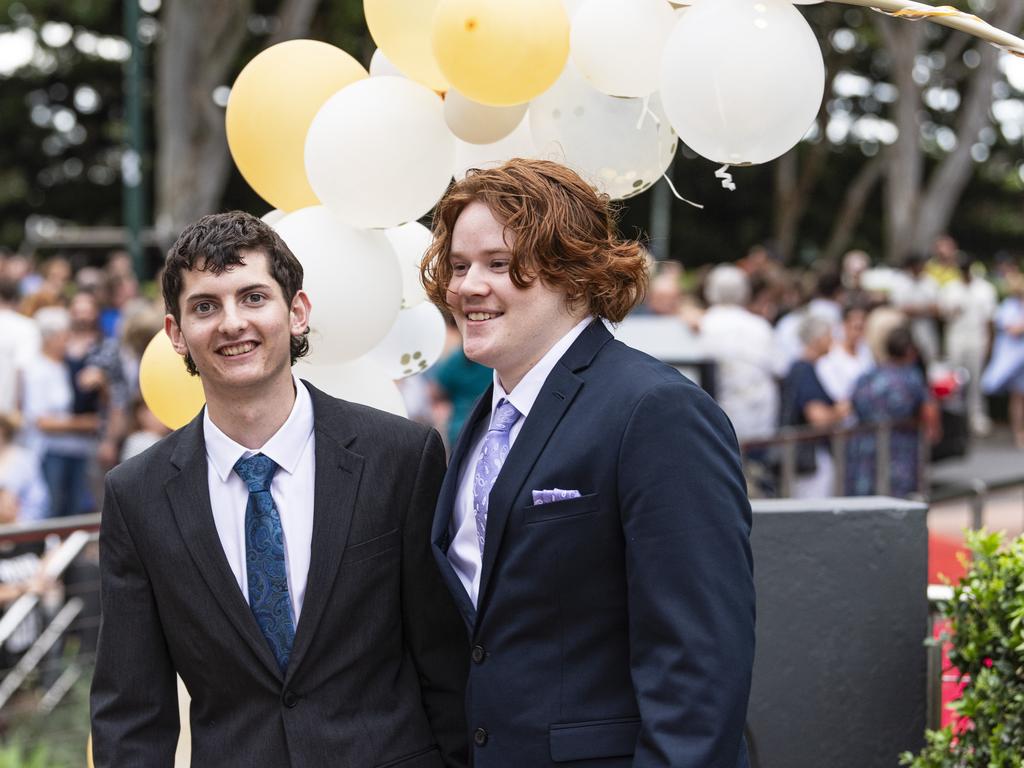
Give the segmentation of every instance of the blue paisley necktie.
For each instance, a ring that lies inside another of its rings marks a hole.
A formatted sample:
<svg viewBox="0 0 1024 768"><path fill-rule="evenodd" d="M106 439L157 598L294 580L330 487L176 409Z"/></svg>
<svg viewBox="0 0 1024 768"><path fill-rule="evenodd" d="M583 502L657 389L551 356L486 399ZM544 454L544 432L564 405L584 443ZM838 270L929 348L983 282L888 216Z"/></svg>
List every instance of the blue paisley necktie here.
<svg viewBox="0 0 1024 768"><path fill-rule="evenodd" d="M270 493L271 481L277 469L276 463L262 453L240 459L233 468L249 489L249 496L245 517L246 564L249 604L258 624L270 647L283 674L287 668L295 633L287 577L283 532L280 517Z"/></svg>
<svg viewBox="0 0 1024 768"><path fill-rule="evenodd" d="M480 457L475 469L473 484L473 503L479 547L482 555L484 548L489 500L489 495L510 449L510 430L521 415L514 405L502 398L498 404L485 437Z"/></svg>

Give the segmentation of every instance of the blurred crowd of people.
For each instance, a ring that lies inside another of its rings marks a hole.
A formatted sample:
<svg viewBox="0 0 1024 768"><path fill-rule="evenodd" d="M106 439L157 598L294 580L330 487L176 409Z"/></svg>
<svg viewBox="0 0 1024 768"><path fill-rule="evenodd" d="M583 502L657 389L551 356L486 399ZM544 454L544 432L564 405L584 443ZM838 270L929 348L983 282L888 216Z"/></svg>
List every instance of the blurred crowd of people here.
<svg viewBox="0 0 1024 768"><path fill-rule="evenodd" d="M986 396L1003 392L1009 394L1009 417L1016 445L1024 448L1024 279L1015 260L1001 256L988 266L963 253L951 237L942 236L929 254L909 254L898 267L872 266L869 255L859 250L846 254L840 265L797 272L786 268L763 246L754 247L744 258L686 275L674 261L659 265L646 306L648 312L690 329L701 351L717 363L716 396L736 428L739 439L754 446L747 455L771 465L779 456L763 446L787 426L835 430L883 422L919 424L932 443L941 438L941 418L934 391L936 381L952 379L963 392L967 428L976 435L987 435L992 427ZM836 483L828 439L800 444L796 456L798 477L793 495L807 497L835 495ZM876 493L876 436L869 430L850 430L846 453L844 489L849 496ZM909 427L895 430L891 446L891 493L902 497L918 491L918 429Z"/></svg>
<svg viewBox="0 0 1024 768"><path fill-rule="evenodd" d="M63 256L52 256L37 264L17 253L0 255L0 513L4 522L28 521L96 512L104 473L118 462L158 440L166 431L145 407L138 390L139 360L150 339L163 327L163 306L142 296L132 263L127 253L113 252L102 266L76 265Z"/></svg>

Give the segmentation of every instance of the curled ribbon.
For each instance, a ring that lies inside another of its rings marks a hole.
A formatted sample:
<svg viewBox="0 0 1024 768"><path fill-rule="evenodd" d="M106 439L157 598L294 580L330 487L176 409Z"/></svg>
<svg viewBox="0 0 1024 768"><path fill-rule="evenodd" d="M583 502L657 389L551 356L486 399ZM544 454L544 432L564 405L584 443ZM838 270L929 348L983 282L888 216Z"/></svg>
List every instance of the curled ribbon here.
<svg viewBox="0 0 1024 768"><path fill-rule="evenodd" d="M724 165L715 172L715 177L721 180L723 188L734 192L737 188L732 175L729 171L730 165Z"/></svg>

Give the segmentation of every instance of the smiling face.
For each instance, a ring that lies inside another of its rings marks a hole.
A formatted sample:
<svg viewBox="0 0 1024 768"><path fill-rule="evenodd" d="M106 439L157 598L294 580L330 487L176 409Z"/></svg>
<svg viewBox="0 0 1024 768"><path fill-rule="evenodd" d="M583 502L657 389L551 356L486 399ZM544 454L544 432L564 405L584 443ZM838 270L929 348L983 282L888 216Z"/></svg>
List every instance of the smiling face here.
<svg viewBox="0 0 1024 768"><path fill-rule="evenodd" d="M258 250L241 253L243 263L228 267L219 275L200 269L185 271L179 298L180 322L168 313L165 319L165 328L178 354L190 354L202 379L207 399L236 396L244 392L271 391L284 380L290 380L290 345L292 336L303 334L308 326L310 303L304 292L299 290L289 305L280 286L270 273L267 256Z"/></svg>
<svg viewBox="0 0 1024 768"><path fill-rule="evenodd" d="M468 204L459 215L452 230L450 256L452 274L447 293L448 303L463 338L464 352L469 359L495 369L505 390L510 392L547 351L585 316L585 312L569 312L564 291L553 288L536 279L524 288L518 288L512 282L509 272L514 237L483 202L475 201Z"/></svg>

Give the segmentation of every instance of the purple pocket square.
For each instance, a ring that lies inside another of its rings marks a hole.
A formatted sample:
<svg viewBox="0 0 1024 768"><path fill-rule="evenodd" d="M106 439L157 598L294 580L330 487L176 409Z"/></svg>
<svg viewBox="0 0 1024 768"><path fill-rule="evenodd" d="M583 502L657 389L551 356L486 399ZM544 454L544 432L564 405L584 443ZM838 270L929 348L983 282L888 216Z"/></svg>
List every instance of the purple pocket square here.
<svg viewBox="0 0 1024 768"><path fill-rule="evenodd" d="M549 490L532 490L533 505L539 505L581 497L579 490L565 490L556 488Z"/></svg>

